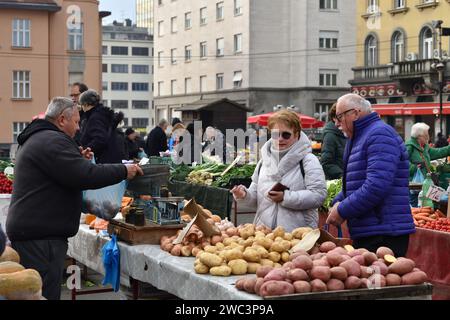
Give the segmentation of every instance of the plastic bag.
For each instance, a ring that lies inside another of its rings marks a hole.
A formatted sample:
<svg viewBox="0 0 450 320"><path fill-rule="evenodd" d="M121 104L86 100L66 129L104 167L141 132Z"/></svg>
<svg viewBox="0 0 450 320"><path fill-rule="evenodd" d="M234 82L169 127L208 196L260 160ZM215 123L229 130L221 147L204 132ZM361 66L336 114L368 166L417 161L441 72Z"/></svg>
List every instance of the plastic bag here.
<svg viewBox="0 0 450 320"><path fill-rule="evenodd" d="M419 169L421 168L417 168L416 172L412 180L413 183L423 184L423 183L425 179L421 170Z"/></svg>
<svg viewBox="0 0 450 320"><path fill-rule="evenodd" d="M146 153L143 151L139 151L138 155L138 159L148 158L146 157L148 157Z"/></svg>
<svg viewBox="0 0 450 320"><path fill-rule="evenodd" d="M103 280L102 285L111 284L115 292L119 291L120 285L120 252L119 248L117 244L117 239L116 235L112 235L112 239L103 246L102 251L103 259L103 263L105 271L105 276Z"/></svg>

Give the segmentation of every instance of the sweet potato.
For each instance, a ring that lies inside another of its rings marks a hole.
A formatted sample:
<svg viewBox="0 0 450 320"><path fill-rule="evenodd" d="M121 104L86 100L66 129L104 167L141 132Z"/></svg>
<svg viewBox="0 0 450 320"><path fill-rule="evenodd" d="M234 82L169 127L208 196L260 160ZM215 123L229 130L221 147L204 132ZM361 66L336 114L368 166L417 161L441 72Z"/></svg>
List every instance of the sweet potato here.
<svg viewBox="0 0 450 320"><path fill-rule="evenodd" d="M344 281L343 283L341 280L335 279L330 279L327 283L327 291L340 291L345 289Z"/></svg>
<svg viewBox="0 0 450 320"><path fill-rule="evenodd" d="M310 272L310 275L312 279L319 279L323 281L323 282L327 282L331 277L331 272L329 267L323 266L316 266L312 268Z"/></svg>
<svg viewBox="0 0 450 320"><path fill-rule="evenodd" d="M388 268L385 263L378 261L377 261L373 263L371 267L374 271L374 273L378 273L384 276L388 274Z"/></svg>
<svg viewBox="0 0 450 320"><path fill-rule="evenodd" d="M320 252L322 252L326 253L336 248L336 244L330 241L328 241L323 243L322 243L319 248Z"/></svg>
<svg viewBox="0 0 450 320"><path fill-rule="evenodd" d="M235 284L236 289L243 291L244 289L244 283L246 279L247 278L241 278L237 280Z"/></svg>
<svg viewBox="0 0 450 320"><path fill-rule="evenodd" d="M379 247L376 252L377 257L383 260L385 255L390 255L395 256L393 252L390 248L384 247Z"/></svg>
<svg viewBox="0 0 450 320"><path fill-rule="evenodd" d="M388 274L387 274L385 278L386 280L386 285L389 286L400 286L402 282L402 278L398 274L390 273Z"/></svg>
<svg viewBox="0 0 450 320"><path fill-rule="evenodd" d="M264 281L269 281L273 280L278 281L283 281L287 278L287 274L285 270L281 269L273 269L264 277Z"/></svg>
<svg viewBox="0 0 450 320"><path fill-rule="evenodd" d="M344 259L342 255L336 252L332 251L331 251L326 254L326 256L327 260L331 267L339 266L343 261L344 263Z"/></svg>
<svg viewBox="0 0 450 320"><path fill-rule="evenodd" d="M256 273L257 277L264 278L268 273L274 269L273 267L267 266L260 266L256 271Z"/></svg>
<svg viewBox="0 0 450 320"><path fill-rule="evenodd" d="M374 273L374 269L370 267L362 266L360 267L361 271L360 278L368 278Z"/></svg>
<svg viewBox="0 0 450 320"><path fill-rule="evenodd" d="M308 281L309 279L309 277L305 270L299 269L292 269L287 272L287 279L291 280L292 282L301 281Z"/></svg>
<svg viewBox="0 0 450 320"><path fill-rule="evenodd" d="M415 262L410 259L403 258L399 258L396 262L392 263L388 268L389 273L393 273L397 274L401 276L408 273L412 272L415 266Z"/></svg>
<svg viewBox="0 0 450 320"><path fill-rule="evenodd" d="M351 259L357 262L360 266L364 266L365 264L365 259L363 255L357 255L351 258Z"/></svg>
<svg viewBox="0 0 450 320"><path fill-rule="evenodd" d="M327 291L327 286L322 280L318 279L314 279L314 280L310 282L311 287L311 291L314 292L323 292Z"/></svg>
<svg viewBox="0 0 450 320"><path fill-rule="evenodd" d="M255 274L257 271L261 266L261 264L257 263L253 263L249 262L247 266L247 273L251 274Z"/></svg>
<svg viewBox="0 0 450 320"><path fill-rule="evenodd" d="M363 256L365 261L365 265L368 266L373 265L371 264L378 260L378 258L376 254L372 252L366 252L361 256Z"/></svg>
<svg viewBox="0 0 450 320"><path fill-rule="evenodd" d="M296 291L295 290L293 285L287 282L283 281L276 281L273 280L265 282L261 287L260 290L260 295L264 297L271 296L278 296L283 295L292 294Z"/></svg>
<svg viewBox="0 0 450 320"><path fill-rule="evenodd" d="M411 272L403 275L401 279L401 284L404 285L416 285L421 284L427 281L429 279L428 278L425 272L421 271L417 271L415 272Z"/></svg>
<svg viewBox="0 0 450 320"><path fill-rule="evenodd" d="M309 254L304 250L300 250L298 251L297 251L290 255L289 260L292 261L296 258L300 256L305 256L309 257Z"/></svg>
<svg viewBox="0 0 450 320"><path fill-rule="evenodd" d="M347 279L348 275L347 271L345 268L337 266L330 269L331 274L331 278L336 279L343 281L344 281Z"/></svg>
<svg viewBox="0 0 450 320"><path fill-rule="evenodd" d="M255 292L255 287L257 280L257 278L255 277L247 277L244 282L243 286L245 291L249 293L254 294Z"/></svg>
<svg viewBox="0 0 450 320"><path fill-rule="evenodd" d="M255 286L254 290L257 295L260 295L260 289L261 287L264 283L264 279L262 278L257 278L255 285Z"/></svg>
<svg viewBox="0 0 450 320"><path fill-rule="evenodd" d="M356 289L360 288L361 284L361 280L358 277L354 276L349 276L345 281L345 289L350 289L348 290Z"/></svg>
<svg viewBox="0 0 450 320"><path fill-rule="evenodd" d="M389 265L397 261L397 258L393 257L395 256L389 255L385 255L384 257L384 261L385 261L387 265Z"/></svg>
<svg viewBox="0 0 450 320"><path fill-rule="evenodd" d="M353 258L354 257L359 255L363 255L365 252L369 252L365 249L361 248L357 249L356 249L348 253L349 256Z"/></svg>
<svg viewBox="0 0 450 320"><path fill-rule="evenodd" d="M296 268L299 268L304 270L307 271L313 268L313 262L308 256L302 255L300 256L299 256L293 260L293 263Z"/></svg>
<svg viewBox="0 0 450 320"><path fill-rule="evenodd" d="M287 261L289 262L284 263L282 267L284 270L288 271L292 269L295 269L296 268L293 262Z"/></svg>
<svg viewBox="0 0 450 320"><path fill-rule="evenodd" d="M313 248L309 250L309 254L312 255L319 253L320 251L318 246L314 246Z"/></svg>
<svg viewBox="0 0 450 320"><path fill-rule="evenodd" d="M295 293L306 293L311 292L311 286L309 282L305 281L295 281L293 284L295 291Z"/></svg>
<svg viewBox="0 0 450 320"><path fill-rule="evenodd" d="M323 266L330 267L330 266L327 260L325 259L327 258L320 258L322 259L314 260L313 262L313 266Z"/></svg>
<svg viewBox="0 0 450 320"><path fill-rule="evenodd" d="M344 261L344 262L340 264L340 266L345 268L349 276L354 276L359 277L361 273L360 264L355 261L350 259L351 260Z"/></svg>

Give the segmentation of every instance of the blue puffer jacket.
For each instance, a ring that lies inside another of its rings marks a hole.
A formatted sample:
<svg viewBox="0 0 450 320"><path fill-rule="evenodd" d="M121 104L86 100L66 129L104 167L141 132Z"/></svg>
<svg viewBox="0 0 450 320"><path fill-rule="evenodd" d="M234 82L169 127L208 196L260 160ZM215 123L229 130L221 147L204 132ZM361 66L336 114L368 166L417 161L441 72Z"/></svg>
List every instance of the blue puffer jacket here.
<svg viewBox="0 0 450 320"><path fill-rule="evenodd" d="M353 139L348 140L344 155L344 170L343 191L334 199L334 203L340 201L338 209L340 216L347 220L350 234L352 239L356 239L379 235L397 236L414 233L415 229L409 203L409 161L405 145L400 137L393 128L383 122L377 113L373 113L354 122L354 134Z"/></svg>

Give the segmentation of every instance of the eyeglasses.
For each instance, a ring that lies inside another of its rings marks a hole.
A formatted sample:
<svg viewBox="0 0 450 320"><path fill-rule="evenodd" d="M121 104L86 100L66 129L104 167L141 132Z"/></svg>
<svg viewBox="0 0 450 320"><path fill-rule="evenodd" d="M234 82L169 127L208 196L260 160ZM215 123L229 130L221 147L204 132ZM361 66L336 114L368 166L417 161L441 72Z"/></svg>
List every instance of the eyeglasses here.
<svg viewBox="0 0 450 320"><path fill-rule="evenodd" d="M285 132L273 131L272 130L271 135L272 139L277 140L279 140L281 136L284 140L288 140L292 137L292 133L291 132L283 131Z"/></svg>
<svg viewBox="0 0 450 320"><path fill-rule="evenodd" d="M348 112L355 111L357 110L353 108L354 109L350 109L339 114L336 114L336 118L335 119L339 122L341 122L342 119Z"/></svg>
<svg viewBox="0 0 450 320"><path fill-rule="evenodd" d="M80 93L76 94L70 94L71 97L76 97L80 95Z"/></svg>

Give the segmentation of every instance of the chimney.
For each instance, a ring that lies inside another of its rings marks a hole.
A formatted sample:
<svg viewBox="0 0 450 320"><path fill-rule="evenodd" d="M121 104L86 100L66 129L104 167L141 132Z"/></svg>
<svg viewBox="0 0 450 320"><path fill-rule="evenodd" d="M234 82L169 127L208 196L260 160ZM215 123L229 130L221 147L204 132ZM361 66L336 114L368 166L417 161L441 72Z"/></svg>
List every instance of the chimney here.
<svg viewBox="0 0 450 320"><path fill-rule="evenodd" d="M125 19L126 24L125 22L125 24L127 27L131 27L132 25L132 20L130 19Z"/></svg>

